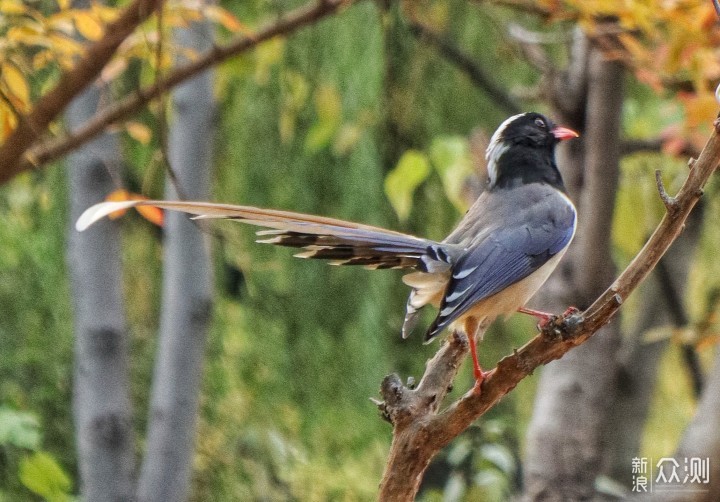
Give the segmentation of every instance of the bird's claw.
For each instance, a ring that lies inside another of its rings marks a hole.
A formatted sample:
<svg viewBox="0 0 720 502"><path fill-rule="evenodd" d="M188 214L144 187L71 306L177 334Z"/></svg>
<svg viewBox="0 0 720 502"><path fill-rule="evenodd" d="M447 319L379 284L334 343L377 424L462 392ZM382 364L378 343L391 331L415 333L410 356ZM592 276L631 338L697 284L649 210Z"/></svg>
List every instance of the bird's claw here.
<svg viewBox="0 0 720 502"><path fill-rule="evenodd" d="M489 375L490 371L478 370L480 371L474 371L475 383L472 390L473 394L479 395L483 392L481 388L485 378Z"/></svg>

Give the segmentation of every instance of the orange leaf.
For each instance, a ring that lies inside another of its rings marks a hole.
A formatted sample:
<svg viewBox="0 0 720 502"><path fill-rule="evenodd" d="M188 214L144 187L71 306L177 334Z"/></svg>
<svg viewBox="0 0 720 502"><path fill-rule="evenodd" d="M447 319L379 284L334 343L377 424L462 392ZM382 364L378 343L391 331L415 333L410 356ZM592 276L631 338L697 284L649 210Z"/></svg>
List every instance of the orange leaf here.
<svg viewBox="0 0 720 502"><path fill-rule="evenodd" d="M691 94L683 96L679 96L685 107L686 117L688 127L692 128L700 126L702 124L710 124L716 116L717 112L717 104L714 94L707 92L703 92L696 94Z"/></svg>
<svg viewBox="0 0 720 502"><path fill-rule="evenodd" d="M250 38L254 38L254 32L248 27L239 21L233 14L219 6L211 5L204 8L203 11L207 18L220 24L229 31L233 33L242 33Z"/></svg>
<svg viewBox="0 0 720 502"><path fill-rule="evenodd" d="M149 127L139 122L131 121L125 123L126 130L131 137L143 145L146 145L151 141L152 133Z"/></svg>
<svg viewBox="0 0 720 502"><path fill-rule="evenodd" d="M140 206L135 208L141 216L150 222L162 228L164 219L164 214L162 210L156 207L152 206Z"/></svg>
<svg viewBox="0 0 720 502"><path fill-rule="evenodd" d="M162 227L164 218L164 215L161 209L151 206L141 206L135 208L141 216L150 222L158 226ZM129 192L124 189L119 189L110 193L104 200L112 202L116 201L137 200L148 200L148 198L142 195ZM124 215L126 210L122 210L114 211L108 215L108 218L113 219L117 219Z"/></svg>
<svg viewBox="0 0 720 502"><path fill-rule="evenodd" d="M119 189L112 192L106 196L105 201L123 201L130 200L130 195L128 191L124 189ZM112 213L107 217L113 219L118 219L126 213L126 210L120 210Z"/></svg>

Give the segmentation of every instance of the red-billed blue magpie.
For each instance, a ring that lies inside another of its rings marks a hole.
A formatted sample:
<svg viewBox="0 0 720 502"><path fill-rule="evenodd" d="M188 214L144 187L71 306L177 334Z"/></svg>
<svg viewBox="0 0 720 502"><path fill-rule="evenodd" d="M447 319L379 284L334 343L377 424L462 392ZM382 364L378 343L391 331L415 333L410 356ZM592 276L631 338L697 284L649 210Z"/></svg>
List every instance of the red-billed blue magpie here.
<svg viewBox="0 0 720 502"><path fill-rule="evenodd" d="M420 309L431 304L439 311L424 336L427 343L447 328L462 331L468 337L478 386L484 377L477 359L475 342L495 318L519 311L542 317L547 315L523 307L548 278L572 240L576 226L576 209L566 194L561 176L556 164L554 150L559 141L579 136L574 131L555 125L543 115L531 112L512 116L502 123L492 137L486 152L488 176L487 186L452 233L444 241L438 242L371 226L334 219L277 210L203 202L147 201L104 202L88 208L75 225L80 232L99 219L115 211L135 206L149 205L189 213L201 218L225 218L267 228L258 232L263 238L260 242L305 249L297 257L327 259L337 265L362 265L370 269L409 268L417 270L404 276L403 281L412 288L407 304L402 336L407 337L417 321Z"/></svg>

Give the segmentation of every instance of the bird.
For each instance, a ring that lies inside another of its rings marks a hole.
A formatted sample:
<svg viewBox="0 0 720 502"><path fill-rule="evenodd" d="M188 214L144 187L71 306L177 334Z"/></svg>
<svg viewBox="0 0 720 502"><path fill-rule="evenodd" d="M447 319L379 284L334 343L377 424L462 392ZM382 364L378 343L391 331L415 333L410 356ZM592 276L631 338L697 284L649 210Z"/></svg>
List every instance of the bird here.
<svg viewBox="0 0 720 502"><path fill-rule="evenodd" d="M401 334L406 339L417 325L424 307L433 306L438 311L424 335L427 344L447 329L463 333L467 338L472 358L475 387L478 391L486 375L479 363L476 344L494 320L517 311L536 316L541 325L551 319L551 314L527 308L526 304L555 269L574 237L577 219L576 209L567 194L555 157L555 147L561 141L579 137L576 131L557 125L540 113L527 112L508 117L495 131L486 150L487 178L484 189L452 232L441 242L364 224L280 210L207 202L140 200L102 202L87 209L76 222L77 231L82 231L109 214L132 207L149 206L188 213L199 219L229 219L265 228L257 232L258 242L303 249L296 257L329 260L331 264L363 266L370 269L412 269L402 279L410 288Z"/></svg>

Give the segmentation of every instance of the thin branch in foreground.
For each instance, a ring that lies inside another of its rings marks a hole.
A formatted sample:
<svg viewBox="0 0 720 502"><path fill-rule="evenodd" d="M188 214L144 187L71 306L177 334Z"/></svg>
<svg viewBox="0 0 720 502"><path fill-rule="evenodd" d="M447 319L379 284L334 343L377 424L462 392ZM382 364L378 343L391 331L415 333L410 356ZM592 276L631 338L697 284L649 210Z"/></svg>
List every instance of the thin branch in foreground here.
<svg viewBox="0 0 720 502"><path fill-rule="evenodd" d="M32 163L19 161L36 140L46 132L48 126L68 105L84 89L94 81L108 61L112 58L120 44L130 35L139 24L151 16L162 3L162 0L136 0L123 11L118 19L107 26L103 37L89 46L84 56L72 69L63 73L58 83L37 101L29 114L20 116L17 127L6 139L0 149L0 184L3 184L20 172L32 167Z"/></svg>
<svg viewBox="0 0 720 502"><path fill-rule="evenodd" d="M242 36L225 45L217 46L191 63L186 64L146 87L139 89L129 96L105 108L99 112L82 127L70 134L42 143L31 149L21 158L16 158L13 163L4 165L0 173L0 184L4 183L20 172L39 167L66 154L93 138L107 127L124 119L165 92L211 67L247 51L268 40L291 33L300 28L314 23L356 2L358 0L321 0L311 2L284 15L270 24L254 33L252 37Z"/></svg>
<svg viewBox="0 0 720 502"><path fill-rule="evenodd" d="M720 122L716 120L714 131L675 198L674 211L666 213L650 238L635 258L608 289L584 312L557 317L536 336L521 348L502 359L484 380L480 395L470 391L440 413L412 405L416 402L413 390L406 388L395 389L394 396L387 395L383 388L384 407L388 416L402 416L404 420L394 423L393 442L380 489L380 500L411 501L417 492L423 474L432 457L494 405L537 367L559 358L574 347L583 343L612 319L626 299L648 275L683 229L686 219L702 195L703 188L720 163ZM428 365L426 372L454 372L467 353L457 349L456 337L451 337L450 342L443 345ZM439 395L444 389L439 387L434 389ZM440 360L445 368L436 368Z"/></svg>

